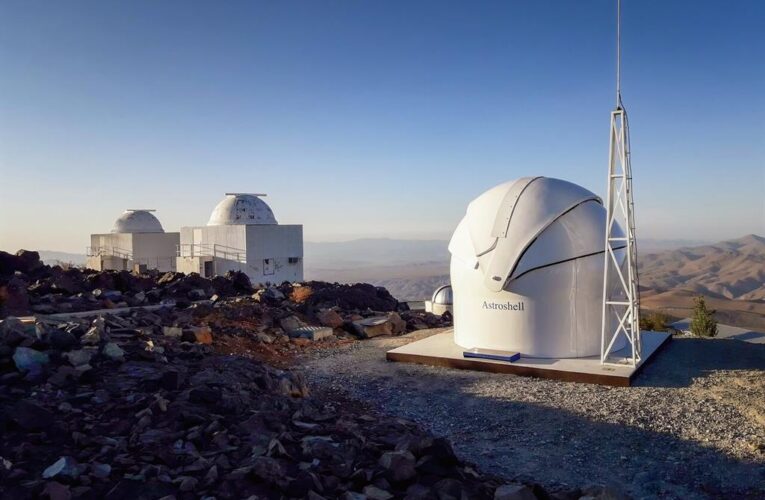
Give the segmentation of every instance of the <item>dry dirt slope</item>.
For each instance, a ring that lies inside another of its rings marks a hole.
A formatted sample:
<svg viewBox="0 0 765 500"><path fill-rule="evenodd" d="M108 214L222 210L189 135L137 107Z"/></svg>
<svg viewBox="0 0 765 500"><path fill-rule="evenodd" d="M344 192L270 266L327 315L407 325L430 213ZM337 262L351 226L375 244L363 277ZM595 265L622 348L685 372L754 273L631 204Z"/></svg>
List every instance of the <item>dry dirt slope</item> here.
<svg viewBox="0 0 765 500"><path fill-rule="evenodd" d="M642 287L655 293L661 293L671 290L683 289L713 298L755 301L765 301L765 238L757 235L749 235L739 239L722 242L712 245L686 248L655 254L648 254L640 259L640 274Z"/></svg>
<svg viewBox="0 0 765 500"><path fill-rule="evenodd" d="M642 307L651 310L661 310L675 317L686 317L691 314L694 296L701 295L707 296L708 305L717 311L716 318L724 323L761 330L765 328L765 238L755 235L749 235L742 238L705 246L686 248L654 254L647 254L640 259L641 297Z"/></svg>

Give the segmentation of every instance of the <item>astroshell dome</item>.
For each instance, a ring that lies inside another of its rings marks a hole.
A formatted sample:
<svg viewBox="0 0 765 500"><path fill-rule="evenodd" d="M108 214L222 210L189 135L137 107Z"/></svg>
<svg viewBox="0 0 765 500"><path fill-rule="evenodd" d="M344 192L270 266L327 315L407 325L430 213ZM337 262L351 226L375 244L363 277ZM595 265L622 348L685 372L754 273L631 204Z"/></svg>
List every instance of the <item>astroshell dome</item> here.
<svg viewBox="0 0 765 500"><path fill-rule="evenodd" d="M164 231L162 226L158 219L152 213L153 209L127 209L115 222L111 233L163 233Z"/></svg>
<svg viewBox="0 0 765 500"><path fill-rule="evenodd" d="M482 348L518 352L527 357L560 358L593 356L600 354L606 213L601 200L593 193L578 185L562 180L543 177L527 177L499 185L487 191L470 203L450 242L451 263L450 268L454 307L455 342L465 348ZM625 252L621 249L616 252L616 258L622 260Z"/></svg>
<svg viewBox="0 0 765 500"><path fill-rule="evenodd" d="M208 226L231 225L273 225L278 224L271 208L260 197L265 195L258 194L236 193L226 193L225 199L218 203L213 211L207 224Z"/></svg>

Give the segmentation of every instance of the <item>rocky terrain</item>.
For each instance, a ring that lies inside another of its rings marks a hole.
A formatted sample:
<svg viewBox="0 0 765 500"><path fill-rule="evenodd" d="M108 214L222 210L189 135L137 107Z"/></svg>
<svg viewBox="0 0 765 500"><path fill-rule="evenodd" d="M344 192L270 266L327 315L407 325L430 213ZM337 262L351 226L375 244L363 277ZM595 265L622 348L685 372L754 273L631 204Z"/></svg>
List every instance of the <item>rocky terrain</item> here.
<svg viewBox="0 0 765 500"><path fill-rule="evenodd" d="M379 410L412 419L438 435L449 437L459 455L480 464L482 469L519 482L533 478L550 491L590 482L606 484L635 498L720 499L765 498L765 346L730 340L675 337L645 368L632 387L626 388L581 384L385 361L385 351L444 330L427 330L396 337L380 337L367 342L340 346L323 353L305 352L304 375L311 385L367 401Z"/></svg>
<svg viewBox="0 0 765 500"><path fill-rule="evenodd" d="M285 369L275 367L293 365L296 354L444 324L448 320L408 311L384 290L368 285L336 285L317 282L252 291L242 274L212 280L174 274L136 276L129 273L65 270L43 266L33 251L0 255L5 320L0 323L0 498L108 498L112 499L199 498L346 498L350 499L429 498L485 498L508 499L612 497L615 492L599 486L548 491L530 479L510 481L485 473L458 458L447 441L406 420L382 414L360 402L320 388L313 395L299 368ZM38 312L23 320L7 314Z"/></svg>

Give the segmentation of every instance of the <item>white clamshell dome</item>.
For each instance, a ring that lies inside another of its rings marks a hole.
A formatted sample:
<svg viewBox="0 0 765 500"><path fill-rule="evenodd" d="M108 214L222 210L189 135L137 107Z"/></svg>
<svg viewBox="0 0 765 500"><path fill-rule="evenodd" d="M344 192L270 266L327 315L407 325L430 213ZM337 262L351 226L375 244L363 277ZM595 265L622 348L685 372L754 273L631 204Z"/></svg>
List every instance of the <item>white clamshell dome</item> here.
<svg viewBox="0 0 765 500"><path fill-rule="evenodd" d="M541 177L527 177L499 185L487 191L470 203L449 244L451 259L451 282L454 299L455 343L466 348L483 348L519 352L524 356L558 358L592 356L600 353L606 211L598 197L582 187L563 180Z"/></svg>
<svg viewBox="0 0 765 500"><path fill-rule="evenodd" d="M153 209L127 209L115 222L111 233L163 233L164 231L162 226L158 219L152 213Z"/></svg>
<svg viewBox="0 0 765 500"><path fill-rule="evenodd" d="M227 193L225 198L219 202L213 211L207 224L208 226L231 225L273 225L278 224L271 208L259 197L264 195L241 193Z"/></svg>

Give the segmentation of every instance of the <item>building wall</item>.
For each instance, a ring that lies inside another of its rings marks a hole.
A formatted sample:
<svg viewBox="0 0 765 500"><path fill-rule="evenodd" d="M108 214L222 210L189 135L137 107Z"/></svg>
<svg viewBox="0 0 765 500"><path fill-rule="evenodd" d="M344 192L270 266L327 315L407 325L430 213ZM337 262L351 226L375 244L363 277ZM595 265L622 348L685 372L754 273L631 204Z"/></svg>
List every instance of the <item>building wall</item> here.
<svg viewBox="0 0 765 500"><path fill-rule="evenodd" d="M204 260L212 260L213 274L222 275L229 271L242 271L249 276L254 285L287 281L303 281L303 242L301 225L227 225L224 226L181 227L180 240L181 255L177 259L177 270L183 272L196 272L204 276ZM206 255L214 259L205 259ZM291 263L290 258L297 261Z"/></svg>
<svg viewBox="0 0 765 500"><path fill-rule="evenodd" d="M96 253L99 247L103 255L90 255L87 261L88 267L100 270L110 269L115 270L132 270L134 263L141 264L146 264L148 268L163 271L175 271L177 247L179 241L179 233L105 233L105 234L91 234L91 253ZM124 254L132 255L130 261L119 257Z"/></svg>
<svg viewBox="0 0 765 500"><path fill-rule="evenodd" d="M130 270L132 261L115 256L107 255L96 255L94 256L88 256L86 262L86 268L93 269L98 271L107 270Z"/></svg>
<svg viewBox="0 0 765 500"><path fill-rule="evenodd" d="M296 282L303 280L303 238L302 225L249 225L247 229L247 266L249 270L248 274L254 284L263 283L280 283L285 281ZM290 258L298 260L290 264Z"/></svg>
<svg viewBox="0 0 765 500"><path fill-rule="evenodd" d="M163 271L176 271L176 263L177 247L180 242L180 234L176 232L174 233L134 233L132 244L133 263L140 264L146 264L148 268Z"/></svg>
<svg viewBox="0 0 765 500"><path fill-rule="evenodd" d="M93 251L98 247L105 249L106 253L111 254L114 249L121 253L132 253L133 242L133 234L129 233L105 233L103 234L91 234L91 247Z"/></svg>

